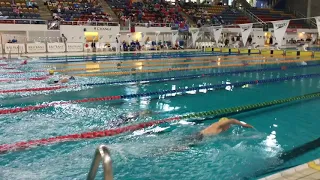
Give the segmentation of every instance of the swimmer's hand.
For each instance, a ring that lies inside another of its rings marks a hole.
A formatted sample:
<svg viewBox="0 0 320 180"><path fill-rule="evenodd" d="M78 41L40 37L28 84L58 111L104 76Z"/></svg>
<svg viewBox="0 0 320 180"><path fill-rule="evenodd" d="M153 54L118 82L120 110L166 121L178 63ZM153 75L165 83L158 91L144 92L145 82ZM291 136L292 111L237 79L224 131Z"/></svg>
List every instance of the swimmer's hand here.
<svg viewBox="0 0 320 180"><path fill-rule="evenodd" d="M255 128L253 126L249 124L245 124L244 126L243 124L243 127L250 128Z"/></svg>
<svg viewBox="0 0 320 180"><path fill-rule="evenodd" d="M248 124L243 121L240 121L241 125L242 126L248 128L254 128L252 125Z"/></svg>
<svg viewBox="0 0 320 180"><path fill-rule="evenodd" d="M250 128L255 128L253 126L242 121L240 121L236 119L229 119L229 121L226 121L226 123L231 125L232 124L239 125L243 127Z"/></svg>

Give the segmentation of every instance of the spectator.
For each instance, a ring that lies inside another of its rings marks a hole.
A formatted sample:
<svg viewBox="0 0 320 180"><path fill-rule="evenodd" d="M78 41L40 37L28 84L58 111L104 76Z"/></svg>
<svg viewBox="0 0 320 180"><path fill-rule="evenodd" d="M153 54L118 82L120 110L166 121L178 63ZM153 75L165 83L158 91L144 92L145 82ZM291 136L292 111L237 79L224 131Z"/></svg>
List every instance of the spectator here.
<svg viewBox="0 0 320 180"><path fill-rule="evenodd" d="M62 42L66 43L67 41L67 39L63 33L61 36L61 42Z"/></svg>
<svg viewBox="0 0 320 180"><path fill-rule="evenodd" d="M32 5L33 8L35 8L39 9L39 7L37 3L38 2L33 2Z"/></svg>
<svg viewBox="0 0 320 180"><path fill-rule="evenodd" d="M201 19L198 19L197 24L198 28L200 28L202 24Z"/></svg>
<svg viewBox="0 0 320 180"><path fill-rule="evenodd" d="M27 1L26 4L26 5L28 8L32 8L33 7L33 3L31 1Z"/></svg>
<svg viewBox="0 0 320 180"><path fill-rule="evenodd" d="M16 40L15 35L12 40L12 43L17 43L17 38Z"/></svg>
<svg viewBox="0 0 320 180"><path fill-rule="evenodd" d="M123 42L123 51L128 51L127 43L124 41Z"/></svg>
<svg viewBox="0 0 320 180"><path fill-rule="evenodd" d="M140 44L138 40L137 39L135 44L138 51L139 50L140 52L141 48Z"/></svg>

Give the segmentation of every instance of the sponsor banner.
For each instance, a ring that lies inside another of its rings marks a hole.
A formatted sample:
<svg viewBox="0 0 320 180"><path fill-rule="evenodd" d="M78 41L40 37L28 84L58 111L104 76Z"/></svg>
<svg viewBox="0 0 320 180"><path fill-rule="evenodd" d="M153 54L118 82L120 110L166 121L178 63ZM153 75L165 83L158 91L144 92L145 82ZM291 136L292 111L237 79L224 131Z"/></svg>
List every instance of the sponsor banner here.
<svg viewBox="0 0 320 180"><path fill-rule="evenodd" d="M266 55L267 54L271 54L270 50L268 50L264 49L266 50L261 50L261 54ZM252 50L251 51L252 53Z"/></svg>
<svg viewBox="0 0 320 180"><path fill-rule="evenodd" d="M301 56L312 56L312 52L311 51L307 52L302 52L301 50L300 55Z"/></svg>
<svg viewBox="0 0 320 180"><path fill-rule="evenodd" d="M47 43L47 48L48 52L65 52L65 44L63 43Z"/></svg>
<svg viewBox="0 0 320 180"><path fill-rule="evenodd" d="M214 48L214 52L221 52L221 49L219 48Z"/></svg>
<svg viewBox="0 0 320 180"><path fill-rule="evenodd" d="M247 49L240 49L240 54L249 54L249 50Z"/></svg>
<svg viewBox="0 0 320 180"><path fill-rule="evenodd" d="M274 34L276 38L276 40L279 46L281 46L287 29L290 22L290 20L281 20L283 21L278 21L272 22L273 24L274 30Z"/></svg>
<svg viewBox="0 0 320 180"><path fill-rule="evenodd" d="M208 52L212 52L213 50L213 48L205 48L205 51Z"/></svg>
<svg viewBox="0 0 320 180"><path fill-rule="evenodd" d="M6 43L5 46L5 53L15 53L13 54L25 53L25 46L24 44L10 43Z"/></svg>
<svg viewBox="0 0 320 180"><path fill-rule="evenodd" d="M253 23L248 23L250 24L239 24L242 37L242 40L245 47L249 36L252 31Z"/></svg>
<svg viewBox="0 0 320 180"><path fill-rule="evenodd" d="M259 54L261 52L257 49L251 49L250 52L250 54Z"/></svg>
<svg viewBox="0 0 320 180"><path fill-rule="evenodd" d="M314 56L316 57L320 57L320 52L314 52Z"/></svg>
<svg viewBox="0 0 320 180"><path fill-rule="evenodd" d="M221 36L222 30L223 29L222 26L213 26L212 29L212 33L213 31L214 38L216 42L217 44Z"/></svg>
<svg viewBox="0 0 320 180"><path fill-rule="evenodd" d="M297 56L297 51L286 51L286 56Z"/></svg>
<svg viewBox="0 0 320 180"><path fill-rule="evenodd" d="M83 43L69 43L65 44L67 45L67 52L82 52L84 49Z"/></svg>
<svg viewBox="0 0 320 180"><path fill-rule="evenodd" d="M225 53L229 53L229 48L222 48L222 52Z"/></svg>
<svg viewBox="0 0 320 180"><path fill-rule="evenodd" d="M284 51L280 50L273 50L273 55L283 55L284 53Z"/></svg>
<svg viewBox="0 0 320 180"><path fill-rule="evenodd" d="M27 52L30 53L42 53L46 52L46 45L43 43L27 43Z"/></svg>
<svg viewBox="0 0 320 180"><path fill-rule="evenodd" d="M316 22L319 36L320 34L320 16L316 16L318 17L315 17Z"/></svg>
<svg viewBox="0 0 320 180"><path fill-rule="evenodd" d="M96 31L112 31L112 27L100 26L96 26L98 27L93 27L93 30Z"/></svg>
<svg viewBox="0 0 320 180"><path fill-rule="evenodd" d="M199 33L199 29L197 28L193 28L191 29L190 30L191 33L192 37L191 35L192 39L192 45L194 46L196 41L198 38Z"/></svg>
<svg viewBox="0 0 320 180"><path fill-rule="evenodd" d="M231 49L231 53L239 53L239 49L233 48Z"/></svg>
<svg viewBox="0 0 320 180"><path fill-rule="evenodd" d="M176 43L178 36L178 30L172 30L172 47L174 47Z"/></svg>

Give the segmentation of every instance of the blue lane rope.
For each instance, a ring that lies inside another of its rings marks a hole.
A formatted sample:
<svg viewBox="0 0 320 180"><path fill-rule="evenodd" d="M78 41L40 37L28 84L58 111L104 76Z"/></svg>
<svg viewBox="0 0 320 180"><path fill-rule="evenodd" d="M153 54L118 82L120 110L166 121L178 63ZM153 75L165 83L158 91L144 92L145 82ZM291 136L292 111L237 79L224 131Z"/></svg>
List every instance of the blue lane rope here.
<svg viewBox="0 0 320 180"><path fill-rule="evenodd" d="M198 54L196 55L178 56L162 56L157 58L155 57L150 58L146 57L136 57L132 56L132 58L119 58L115 57L109 58L99 56L95 56L95 60L98 61L119 61L136 60L134 59L141 60L153 59L164 58L162 59L169 58L184 58L203 57L208 57L212 56L213 57L219 55L224 55L222 54ZM41 63L58 63L73 62L77 62L92 61L93 55L89 55L85 57L66 57L47 59L38 59L41 60ZM231 54L230 56L232 56Z"/></svg>
<svg viewBox="0 0 320 180"><path fill-rule="evenodd" d="M236 73L242 73L259 72L274 71L278 70L282 70L282 67L276 67L274 68L263 68L251 70L230 71L226 72L212 73L208 73L192 75L175 76L158 78L137 79L133 80L116 81L99 83L95 83L81 84L84 86L91 86L108 85L121 84L138 82L143 81L163 82L173 81L187 79L201 78L208 77L217 76L228 75ZM311 65L298 65L284 66L288 69L295 69L307 67L315 67L320 66L320 64L313 64Z"/></svg>
<svg viewBox="0 0 320 180"><path fill-rule="evenodd" d="M126 99L133 98L150 96L155 95L164 95L172 93L186 93L187 91L191 91L203 89L212 89L217 90L222 89L228 86L240 87L247 84L264 84L268 83L279 82L296 79L309 78L320 77L320 73L316 73L318 74L309 74L303 75L291 76L280 78L276 78L261 80L256 80L241 82L234 83L228 84L220 84L205 86L199 87L185 88L181 88L174 90L165 90L152 92L146 93L132 94L126 95L122 95L121 94L120 99Z"/></svg>

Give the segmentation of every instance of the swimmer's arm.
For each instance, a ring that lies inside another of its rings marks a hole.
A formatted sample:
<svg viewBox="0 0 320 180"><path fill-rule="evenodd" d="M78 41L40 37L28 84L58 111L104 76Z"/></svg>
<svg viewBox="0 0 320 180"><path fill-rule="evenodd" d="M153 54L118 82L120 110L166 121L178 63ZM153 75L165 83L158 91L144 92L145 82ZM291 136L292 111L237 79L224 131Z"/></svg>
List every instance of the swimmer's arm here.
<svg viewBox="0 0 320 180"><path fill-rule="evenodd" d="M229 119L229 121L225 121L227 122L220 124L223 125L232 125L233 124L248 128L253 128L253 126L249 124L243 123L236 119Z"/></svg>

